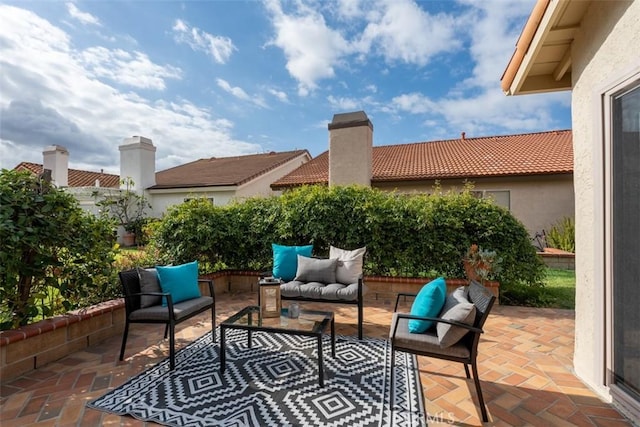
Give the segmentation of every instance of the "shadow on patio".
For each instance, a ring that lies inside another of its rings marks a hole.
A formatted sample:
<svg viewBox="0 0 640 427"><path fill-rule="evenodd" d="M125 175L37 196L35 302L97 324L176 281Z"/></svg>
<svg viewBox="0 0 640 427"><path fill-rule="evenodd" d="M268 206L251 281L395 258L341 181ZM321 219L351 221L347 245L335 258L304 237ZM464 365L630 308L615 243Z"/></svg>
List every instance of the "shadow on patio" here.
<svg viewBox="0 0 640 427"><path fill-rule="evenodd" d="M632 425L615 408L601 400L572 374L574 312L566 310L495 306L485 326L486 333L479 344L479 372L492 426L534 425L572 425L627 426ZM85 403L124 383L131 377L168 356L167 342L162 340L163 325L136 325L131 326L124 362L117 361L121 336L113 337L95 346L71 355L2 385L0 423L3 427L32 425L53 426L82 425L154 425L136 420L85 408ZM446 425L473 426L482 425L472 380L465 379L463 365L445 361L418 357L429 425ZM365 336L387 338L391 318L392 302L383 300L365 302ZM219 294L217 304L219 322L242 307L256 300L255 293L243 292ZM178 327L176 347L181 348L211 329L205 313ZM356 335L356 308L332 306L336 315L336 334ZM304 304L310 308L321 308L322 304ZM408 311L409 303L402 307Z"/></svg>

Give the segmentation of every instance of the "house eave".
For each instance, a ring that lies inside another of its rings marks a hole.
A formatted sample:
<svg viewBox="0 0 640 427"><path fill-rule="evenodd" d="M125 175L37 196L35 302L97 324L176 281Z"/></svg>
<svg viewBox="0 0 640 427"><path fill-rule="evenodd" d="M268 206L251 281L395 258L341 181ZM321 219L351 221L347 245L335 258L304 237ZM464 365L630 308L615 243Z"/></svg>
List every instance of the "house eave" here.
<svg viewBox="0 0 640 427"><path fill-rule="evenodd" d="M175 193L214 192L231 191L235 191L239 187L236 185L203 185L192 185L170 186L155 186L147 188L147 191L153 194L168 194Z"/></svg>
<svg viewBox="0 0 640 427"><path fill-rule="evenodd" d="M559 0L538 0L518 40L514 53L509 62L501 79L501 87L506 95L519 95L557 91L571 90L572 85L571 64L572 66L571 47L575 33L579 30L582 18L591 1Z"/></svg>

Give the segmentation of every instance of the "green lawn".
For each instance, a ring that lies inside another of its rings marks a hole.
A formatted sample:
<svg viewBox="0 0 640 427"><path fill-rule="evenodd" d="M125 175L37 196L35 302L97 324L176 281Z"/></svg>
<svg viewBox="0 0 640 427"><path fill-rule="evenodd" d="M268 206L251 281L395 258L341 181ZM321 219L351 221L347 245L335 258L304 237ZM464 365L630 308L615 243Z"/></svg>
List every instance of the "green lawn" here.
<svg viewBox="0 0 640 427"><path fill-rule="evenodd" d="M550 307L570 309L575 309L575 271L569 270L547 269L547 277L545 281L545 286L544 293L547 304L544 304Z"/></svg>

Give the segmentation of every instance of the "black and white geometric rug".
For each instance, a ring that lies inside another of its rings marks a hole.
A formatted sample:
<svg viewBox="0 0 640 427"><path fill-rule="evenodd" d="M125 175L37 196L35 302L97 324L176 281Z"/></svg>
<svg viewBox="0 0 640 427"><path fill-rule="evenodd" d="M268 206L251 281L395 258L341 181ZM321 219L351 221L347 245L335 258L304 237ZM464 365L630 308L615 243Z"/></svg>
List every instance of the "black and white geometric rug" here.
<svg viewBox="0 0 640 427"><path fill-rule="evenodd" d="M390 349L386 340L336 336L336 358L331 358L329 337L324 338L323 348L325 379L325 387L318 386L317 344L315 338L254 332L252 348L247 348L246 331L227 330L227 366L224 375L219 374L219 343L213 343L209 332L177 353L175 371L169 371L168 358L101 397L87 404L91 408L172 426L422 426L427 418L423 406L422 390L415 356L396 351L394 411L389 404Z"/></svg>

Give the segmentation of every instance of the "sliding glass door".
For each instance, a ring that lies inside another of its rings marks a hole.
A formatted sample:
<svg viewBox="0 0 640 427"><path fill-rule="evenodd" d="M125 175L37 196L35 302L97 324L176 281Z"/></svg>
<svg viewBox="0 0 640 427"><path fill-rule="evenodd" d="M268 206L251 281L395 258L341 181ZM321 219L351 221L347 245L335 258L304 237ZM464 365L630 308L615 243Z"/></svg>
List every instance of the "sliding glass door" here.
<svg viewBox="0 0 640 427"><path fill-rule="evenodd" d="M640 402L640 82L636 82L614 95L612 99L611 134L611 240L612 258L611 311L613 324L611 333L612 343L612 383L624 391L631 399Z"/></svg>

